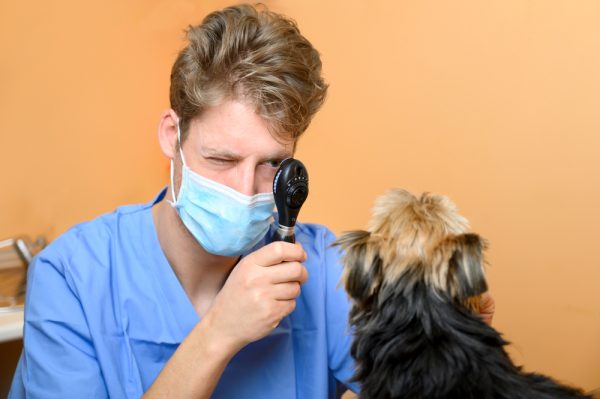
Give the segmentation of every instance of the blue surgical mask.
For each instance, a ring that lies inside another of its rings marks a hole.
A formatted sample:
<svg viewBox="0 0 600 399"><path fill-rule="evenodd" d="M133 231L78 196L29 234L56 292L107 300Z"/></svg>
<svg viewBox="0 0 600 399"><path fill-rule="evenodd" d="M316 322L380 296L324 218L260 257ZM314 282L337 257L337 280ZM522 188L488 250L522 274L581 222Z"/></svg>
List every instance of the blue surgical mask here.
<svg viewBox="0 0 600 399"><path fill-rule="evenodd" d="M231 188L204 177L194 172L187 166L181 147L179 123L178 125L178 138L180 155L182 160L182 178L179 193L175 196L173 177L174 165L171 159L171 185L173 201L169 203L176 209L184 225L207 252L218 255L227 256L238 256L247 252L259 242L266 234L273 220L272 213L274 205L273 193L262 193L251 196L244 195Z"/></svg>

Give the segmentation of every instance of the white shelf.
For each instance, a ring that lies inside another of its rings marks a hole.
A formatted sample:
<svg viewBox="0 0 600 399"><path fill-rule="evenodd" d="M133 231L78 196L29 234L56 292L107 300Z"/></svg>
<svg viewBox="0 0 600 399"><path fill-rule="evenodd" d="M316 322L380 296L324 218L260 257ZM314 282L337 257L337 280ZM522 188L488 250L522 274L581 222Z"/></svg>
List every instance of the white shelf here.
<svg viewBox="0 0 600 399"><path fill-rule="evenodd" d="M6 312L0 312L0 342L4 342L23 338L22 337L23 329L24 313L22 309Z"/></svg>

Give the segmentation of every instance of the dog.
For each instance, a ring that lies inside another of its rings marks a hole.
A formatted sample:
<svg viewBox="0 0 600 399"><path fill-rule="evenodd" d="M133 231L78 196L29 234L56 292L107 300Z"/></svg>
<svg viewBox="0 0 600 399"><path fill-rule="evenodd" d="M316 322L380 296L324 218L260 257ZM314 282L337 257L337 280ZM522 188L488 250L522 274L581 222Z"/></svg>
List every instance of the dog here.
<svg viewBox="0 0 600 399"><path fill-rule="evenodd" d="M349 319L353 332L352 355L356 361L356 372L354 378L361 386L360 399L505 399L591 398L578 389L562 385L542 375L525 372L513 364L504 348L508 344L497 331L483 321L477 312L481 295L487 291L484 254L487 244L479 235L468 232L468 223L449 199L443 196L426 193L418 197L402 189L393 189L376 201L367 231L353 231L343 234L333 245L341 247L343 268L341 281L352 301Z"/></svg>

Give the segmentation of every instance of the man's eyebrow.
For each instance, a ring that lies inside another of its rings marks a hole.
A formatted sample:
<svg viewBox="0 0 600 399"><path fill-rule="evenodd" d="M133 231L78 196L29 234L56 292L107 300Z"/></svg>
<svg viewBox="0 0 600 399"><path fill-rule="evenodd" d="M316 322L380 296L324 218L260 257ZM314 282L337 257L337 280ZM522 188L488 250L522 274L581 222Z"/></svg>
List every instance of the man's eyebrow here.
<svg viewBox="0 0 600 399"><path fill-rule="evenodd" d="M265 157L263 161L275 160L282 161L285 159L290 158L294 155L292 153L285 151L281 151Z"/></svg>
<svg viewBox="0 0 600 399"><path fill-rule="evenodd" d="M203 148L202 151L202 155L206 157L217 157L229 159L239 159L243 158L240 155L225 149Z"/></svg>

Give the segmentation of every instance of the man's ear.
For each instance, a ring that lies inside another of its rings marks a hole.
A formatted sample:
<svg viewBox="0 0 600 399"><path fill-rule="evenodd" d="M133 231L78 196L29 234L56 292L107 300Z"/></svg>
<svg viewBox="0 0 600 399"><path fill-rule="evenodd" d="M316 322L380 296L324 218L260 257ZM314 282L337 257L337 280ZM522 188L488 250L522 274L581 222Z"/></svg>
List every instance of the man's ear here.
<svg viewBox="0 0 600 399"><path fill-rule="evenodd" d="M441 244L450 246L450 250L445 253L450 255L448 262L448 279L449 291L462 303L466 303L469 298L480 295L488 290L487 283L485 278L484 261L484 257L483 253L487 246L486 242L477 234L469 233L458 235Z"/></svg>
<svg viewBox="0 0 600 399"><path fill-rule="evenodd" d="M174 159L178 149L177 144L177 126L179 118L173 109L168 109L161 114L161 116L158 127L158 134L159 144L164 155L170 159Z"/></svg>
<svg viewBox="0 0 600 399"><path fill-rule="evenodd" d="M361 307L367 306L371 303L373 298L379 291L382 280L381 260L378 253L378 247L371 239L371 234L367 231L352 231L344 234L332 244L341 246L345 253L342 258L344 269L342 277L342 281L349 296Z"/></svg>

